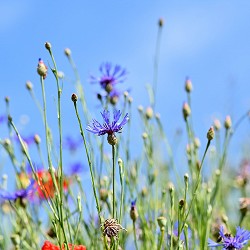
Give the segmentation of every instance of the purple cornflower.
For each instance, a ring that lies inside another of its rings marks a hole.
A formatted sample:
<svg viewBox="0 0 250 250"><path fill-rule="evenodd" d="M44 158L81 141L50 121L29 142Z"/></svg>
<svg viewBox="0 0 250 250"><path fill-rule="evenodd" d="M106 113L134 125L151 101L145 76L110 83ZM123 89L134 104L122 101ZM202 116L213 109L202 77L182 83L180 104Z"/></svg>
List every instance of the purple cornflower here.
<svg viewBox="0 0 250 250"><path fill-rule="evenodd" d="M109 144L114 145L117 143L117 138L115 137L115 133L121 131L123 127L128 121L129 119L128 114L127 112L123 119L119 124L118 121L121 116L121 111L119 110L114 110L113 115L113 122L110 122L110 113L108 110L104 110L101 114L105 123L102 126L97 120L93 119L92 124L92 126L90 125L87 126L87 131L91 132L98 135L98 136L106 134L108 134L108 140Z"/></svg>
<svg viewBox="0 0 250 250"><path fill-rule="evenodd" d="M112 64L108 62L104 63L102 63L99 69L102 74L100 77L90 76L90 82L95 83L99 83L103 89L105 89L109 94L113 89L114 85L115 85L124 81L125 81L127 75L127 71L119 65L114 65L116 66L112 67Z"/></svg>
<svg viewBox="0 0 250 250"><path fill-rule="evenodd" d="M5 190L1 189L0 190L0 198L6 200L13 200L22 199L20 200L31 197L34 192L35 192L34 185L35 181L33 180L32 180L28 187L23 189L20 189L16 191L13 193L11 193Z"/></svg>
<svg viewBox="0 0 250 250"><path fill-rule="evenodd" d="M67 136L64 141L64 146L68 149L73 153L74 152L78 149L82 142L82 139L81 138L77 139L76 140L71 137L72 136Z"/></svg>
<svg viewBox="0 0 250 250"><path fill-rule="evenodd" d="M243 229L239 227L236 228L236 234L234 237L230 234L226 233L224 235L224 230L223 226L221 226L219 232L219 234L221 239L221 243L219 243L215 242L210 239L208 241L208 246L211 247L216 247L223 246L222 250L227 250L242 249L244 245L246 245L249 240L250 240L250 231Z"/></svg>

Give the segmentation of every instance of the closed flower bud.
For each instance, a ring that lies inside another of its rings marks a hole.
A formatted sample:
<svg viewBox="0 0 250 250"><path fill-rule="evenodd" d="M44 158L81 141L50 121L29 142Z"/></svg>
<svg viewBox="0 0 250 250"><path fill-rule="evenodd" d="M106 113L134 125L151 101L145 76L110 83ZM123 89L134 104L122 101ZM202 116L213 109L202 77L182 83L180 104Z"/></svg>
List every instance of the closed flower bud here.
<svg viewBox="0 0 250 250"><path fill-rule="evenodd" d="M68 48L67 47L64 51L64 52L67 57L71 56L71 50Z"/></svg>
<svg viewBox="0 0 250 250"><path fill-rule="evenodd" d="M30 81L27 81L26 84L27 91L28 89L29 91L33 89L33 85L32 84Z"/></svg>
<svg viewBox="0 0 250 250"><path fill-rule="evenodd" d="M164 19L162 18L160 18L158 22L159 27L162 27L164 24Z"/></svg>
<svg viewBox="0 0 250 250"><path fill-rule="evenodd" d="M130 217L131 218L133 222L135 222L139 215L138 216L138 212L136 206L136 200L135 200L131 202Z"/></svg>
<svg viewBox="0 0 250 250"><path fill-rule="evenodd" d="M117 144L118 140L114 133L110 134L108 134L107 139L108 143L113 146Z"/></svg>
<svg viewBox="0 0 250 250"><path fill-rule="evenodd" d="M34 140L36 144L40 144L41 140L40 136L37 134L34 135Z"/></svg>
<svg viewBox="0 0 250 250"><path fill-rule="evenodd" d="M51 49L51 44L48 42L45 43L45 48L50 51Z"/></svg>
<svg viewBox="0 0 250 250"><path fill-rule="evenodd" d="M118 102L119 98L117 95L115 95L110 98L110 102L113 106L114 105Z"/></svg>
<svg viewBox="0 0 250 250"><path fill-rule="evenodd" d="M157 219L158 225L159 226L161 231L164 231L167 224L167 218L163 216L159 216Z"/></svg>
<svg viewBox="0 0 250 250"><path fill-rule="evenodd" d="M187 93L190 93L191 92L193 88L191 80L188 78L187 78L185 82L185 89Z"/></svg>
<svg viewBox="0 0 250 250"><path fill-rule="evenodd" d="M182 108L184 120L186 121L189 116L190 116L191 112L190 105L189 107L188 103L185 102L183 105L183 108Z"/></svg>
<svg viewBox="0 0 250 250"><path fill-rule="evenodd" d="M104 188L101 188L99 191L100 199L105 202L107 200L108 196L108 190Z"/></svg>
<svg viewBox="0 0 250 250"><path fill-rule="evenodd" d="M230 129L232 125L231 117L229 115L227 116L226 116L224 124L225 129Z"/></svg>
<svg viewBox="0 0 250 250"><path fill-rule="evenodd" d="M141 191L141 193L142 197L146 197L148 194L148 190L146 186L144 186Z"/></svg>
<svg viewBox="0 0 250 250"><path fill-rule="evenodd" d="M219 120L217 119L215 119L214 122L214 127L216 131L219 131L221 127L221 124Z"/></svg>
<svg viewBox="0 0 250 250"><path fill-rule="evenodd" d="M196 149L200 148L200 142L199 138L196 137L194 140L194 146Z"/></svg>
<svg viewBox="0 0 250 250"><path fill-rule="evenodd" d="M129 94L128 91L124 91L123 96L124 94L124 98L127 98Z"/></svg>
<svg viewBox="0 0 250 250"><path fill-rule="evenodd" d="M139 105L138 108L137 108L140 113L143 112L143 106L141 105Z"/></svg>
<svg viewBox="0 0 250 250"><path fill-rule="evenodd" d="M154 113L152 108L151 107L147 107L146 112L145 110L145 115L147 119L151 119L153 117Z"/></svg>
<svg viewBox="0 0 250 250"><path fill-rule="evenodd" d="M47 66L46 66L41 58L40 57L38 62L37 69L37 73L42 77L44 78L42 79L45 79L47 75Z"/></svg>
<svg viewBox="0 0 250 250"><path fill-rule="evenodd" d="M9 103L10 99L7 95L5 98L5 102L8 103Z"/></svg>
<svg viewBox="0 0 250 250"><path fill-rule="evenodd" d="M77 102L78 98L78 97L74 92L71 97L71 99L75 104Z"/></svg>
<svg viewBox="0 0 250 250"><path fill-rule="evenodd" d="M148 138L148 135L145 131L142 135L142 137L144 140Z"/></svg>
<svg viewBox="0 0 250 250"><path fill-rule="evenodd" d="M214 136L214 130L213 126L211 126L207 133L207 138L209 141L213 140Z"/></svg>
<svg viewBox="0 0 250 250"><path fill-rule="evenodd" d="M129 96L128 101L130 104L133 102L133 98L131 97L130 98Z"/></svg>
<svg viewBox="0 0 250 250"><path fill-rule="evenodd" d="M110 93L113 89L113 85L111 83L107 83L109 84L106 84L105 89L107 93Z"/></svg>

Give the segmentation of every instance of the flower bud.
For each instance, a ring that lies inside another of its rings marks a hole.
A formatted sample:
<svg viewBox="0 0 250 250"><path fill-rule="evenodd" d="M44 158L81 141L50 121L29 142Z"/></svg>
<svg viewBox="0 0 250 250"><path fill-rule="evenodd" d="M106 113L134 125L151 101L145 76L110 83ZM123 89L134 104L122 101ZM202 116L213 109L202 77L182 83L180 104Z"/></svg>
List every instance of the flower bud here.
<svg viewBox="0 0 250 250"><path fill-rule="evenodd" d="M191 92L193 88L191 80L188 78L186 78L185 85L185 89L187 93L190 93Z"/></svg>
<svg viewBox="0 0 250 250"><path fill-rule="evenodd" d="M40 144L41 140L40 136L37 134L34 135L34 140L36 144Z"/></svg>
<svg viewBox="0 0 250 250"><path fill-rule="evenodd" d="M196 137L194 140L194 146L196 149L200 148L200 143L201 145L199 138Z"/></svg>
<svg viewBox="0 0 250 250"><path fill-rule="evenodd" d="M51 44L48 42L45 43L45 48L50 51L51 49Z"/></svg>
<svg viewBox="0 0 250 250"><path fill-rule="evenodd" d="M162 18L160 18L158 22L159 27L162 27L164 24L164 19Z"/></svg>
<svg viewBox="0 0 250 250"><path fill-rule="evenodd" d="M209 141L213 140L214 136L214 130L213 126L211 126L207 133L207 138Z"/></svg>
<svg viewBox="0 0 250 250"><path fill-rule="evenodd" d="M141 193L142 197L146 197L148 194L148 190L146 186L144 186L141 191Z"/></svg>
<svg viewBox="0 0 250 250"><path fill-rule="evenodd" d="M148 120L152 118L154 114L153 109L151 107L147 107L145 113L145 115Z"/></svg>
<svg viewBox="0 0 250 250"><path fill-rule="evenodd" d="M44 78L42 79L45 79L47 75L47 66L46 66L41 58L40 57L38 62L37 69L37 73L42 77Z"/></svg>
<svg viewBox="0 0 250 250"><path fill-rule="evenodd" d="M7 95L5 98L5 102L8 103L9 103L10 99Z"/></svg>
<svg viewBox="0 0 250 250"><path fill-rule="evenodd" d="M138 108L137 108L140 113L143 112L143 106L141 105L139 105Z"/></svg>
<svg viewBox="0 0 250 250"><path fill-rule="evenodd" d="M108 194L108 190L105 188L101 188L99 191L99 195L101 200L105 202L106 200L107 202Z"/></svg>
<svg viewBox="0 0 250 250"><path fill-rule="evenodd" d="M108 143L113 146L117 144L118 140L114 133L110 134L108 134L107 139Z"/></svg>
<svg viewBox="0 0 250 250"><path fill-rule="evenodd" d="M130 98L129 96L128 101L130 104L133 102L133 98L131 97Z"/></svg>
<svg viewBox="0 0 250 250"><path fill-rule="evenodd" d="M158 225L159 226L161 231L164 231L167 224L167 218L163 216L159 216L157 219Z"/></svg>
<svg viewBox="0 0 250 250"><path fill-rule="evenodd" d="M221 127L221 124L219 120L217 119L215 119L214 122L214 127L216 131L219 131Z"/></svg>
<svg viewBox="0 0 250 250"><path fill-rule="evenodd" d="M77 102L78 98L78 97L74 92L71 97L71 99L75 104Z"/></svg>
<svg viewBox="0 0 250 250"><path fill-rule="evenodd" d="M124 91L123 96L124 94L124 98L127 98L129 94L128 91Z"/></svg>
<svg viewBox="0 0 250 250"><path fill-rule="evenodd" d="M225 129L227 129L227 130L231 128L232 124L231 118L228 114L228 116L226 116L224 124Z"/></svg>
<svg viewBox="0 0 250 250"><path fill-rule="evenodd" d="M65 55L68 57L72 56L71 55L71 50L68 48L67 47L64 51Z"/></svg>
<svg viewBox="0 0 250 250"><path fill-rule="evenodd" d="M187 102L186 101L183 105L183 108L182 108L184 120L186 121L189 116L190 116L191 112L190 106L189 106Z"/></svg>
<svg viewBox="0 0 250 250"><path fill-rule="evenodd" d="M143 140L147 139L148 137L148 135L145 131L142 135Z"/></svg>
<svg viewBox="0 0 250 250"><path fill-rule="evenodd" d="M138 216L138 212L136 206L136 200L135 200L131 202L130 217L131 218L133 222L135 222L139 215Z"/></svg>
<svg viewBox="0 0 250 250"><path fill-rule="evenodd" d="M27 91L28 89L29 91L33 89L33 85L32 84L30 81L27 81L26 84Z"/></svg>

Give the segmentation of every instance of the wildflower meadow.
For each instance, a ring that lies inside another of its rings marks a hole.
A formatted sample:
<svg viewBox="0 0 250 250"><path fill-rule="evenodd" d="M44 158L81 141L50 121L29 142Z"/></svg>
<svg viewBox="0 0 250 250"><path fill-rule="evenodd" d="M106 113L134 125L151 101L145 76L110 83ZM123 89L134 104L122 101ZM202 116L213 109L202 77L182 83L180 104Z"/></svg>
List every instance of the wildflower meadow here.
<svg viewBox="0 0 250 250"><path fill-rule="evenodd" d="M0 189L0 249L5 250L54 250L58 249L77 250L93 250L150 249L154 250L195 249L250 249L250 158L249 147L231 164L232 155L231 144L243 124L249 124L250 108L232 117L229 112L224 118L214 117L208 126L196 132L200 124L195 123L197 114L194 107L203 104L193 102L193 93L196 84L191 77L182 76L182 88L177 91L184 93L185 98L179 104L178 112L173 112L172 117L181 117L183 130L179 130L177 125L175 135L169 135L166 131L168 117L157 109L157 93L163 91L158 79L161 48L161 33L165 26L165 20L160 17L156 25L157 33L152 70L154 79L140 93L147 98L147 104L135 106L136 97L129 79L131 72L128 65L123 65L115 61L98 61L89 74L80 76L79 67L70 48L59 51L56 44L46 40L40 47L43 58L37 57L30 71L36 71L36 79L27 81L17 88L26 92L27 99L31 100L36 110L36 119L30 120L35 126L39 124L43 129L28 134L23 132L23 126L13 112L11 92L5 95L3 112L0 117L1 174ZM57 53L63 53L70 69L71 75L64 74L56 57ZM64 133L65 125L73 127L71 133ZM86 91L86 85L92 87L92 92ZM65 119L67 112L71 113L70 119ZM25 100L19 104L25 108ZM166 99L172 93L166 93Z"/></svg>

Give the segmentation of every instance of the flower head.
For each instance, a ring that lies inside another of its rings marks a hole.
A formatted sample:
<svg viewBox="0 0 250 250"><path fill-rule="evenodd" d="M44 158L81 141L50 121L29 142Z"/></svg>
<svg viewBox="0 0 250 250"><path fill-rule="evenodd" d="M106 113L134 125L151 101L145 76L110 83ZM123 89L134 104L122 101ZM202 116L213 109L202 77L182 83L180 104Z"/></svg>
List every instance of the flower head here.
<svg viewBox="0 0 250 250"><path fill-rule="evenodd" d="M103 233L105 237L106 235L110 238L115 237L113 238L117 238L118 234L120 230L127 230L121 226L117 221L117 220L112 218L110 219L106 219L103 225L102 224L103 229Z"/></svg>
<svg viewBox="0 0 250 250"><path fill-rule="evenodd" d="M92 126L90 125L87 126L87 131L91 132L98 135L98 136L106 134L108 134L108 141L111 145L115 145L117 143L115 135L116 132L120 132L125 124L129 121L128 113L124 116L123 120L119 123L118 122L121 116L121 111L119 110L114 110L113 115L113 120L111 123L110 118L110 112L106 110L104 110L101 114L105 123L102 126L97 120L93 119ZM113 144L111 143L116 142Z"/></svg>
<svg viewBox="0 0 250 250"><path fill-rule="evenodd" d="M9 192L5 190L1 189L0 190L0 198L6 200L15 200L20 199L20 200L31 197L35 190L34 187L34 180L32 180L30 184L29 184L27 188L21 189L18 190L12 193Z"/></svg>
<svg viewBox="0 0 250 250"><path fill-rule="evenodd" d="M90 76L90 81L93 83L99 83L104 90L109 93L113 90L113 88L115 84L123 82L126 78L127 73L126 69L124 69L119 65L115 65L113 68L112 64L107 62L102 64L101 65L99 69L102 74L100 77Z"/></svg>
<svg viewBox="0 0 250 250"><path fill-rule="evenodd" d="M215 242L210 239L208 241L208 246L211 247L216 247L223 246L223 249L221 250L225 250L242 249L244 245L248 244L247 243L250 239L250 231L243 229L239 227L236 228L236 234L234 237L230 234L226 233L224 233L224 229L223 226L221 226L219 232L220 237L221 241L222 242L218 243Z"/></svg>
<svg viewBox="0 0 250 250"><path fill-rule="evenodd" d="M130 217L133 221L134 222L135 222L139 215L138 216L138 212L136 206L136 199L132 201L131 204L130 213Z"/></svg>
<svg viewBox="0 0 250 250"><path fill-rule="evenodd" d="M47 75L47 70L48 70L47 66L46 66L41 58L39 58L37 68L37 73L42 77L44 78L42 79L45 79Z"/></svg>
<svg viewBox="0 0 250 250"><path fill-rule="evenodd" d="M55 245L48 241L45 241L43 245L41 250L60 250L60 247ZM86 247L82 245L78 245L78 246L70 244L69 245L69 249L72 250L86 250ZM61 249L65 249L64 247Z"/></svg>

